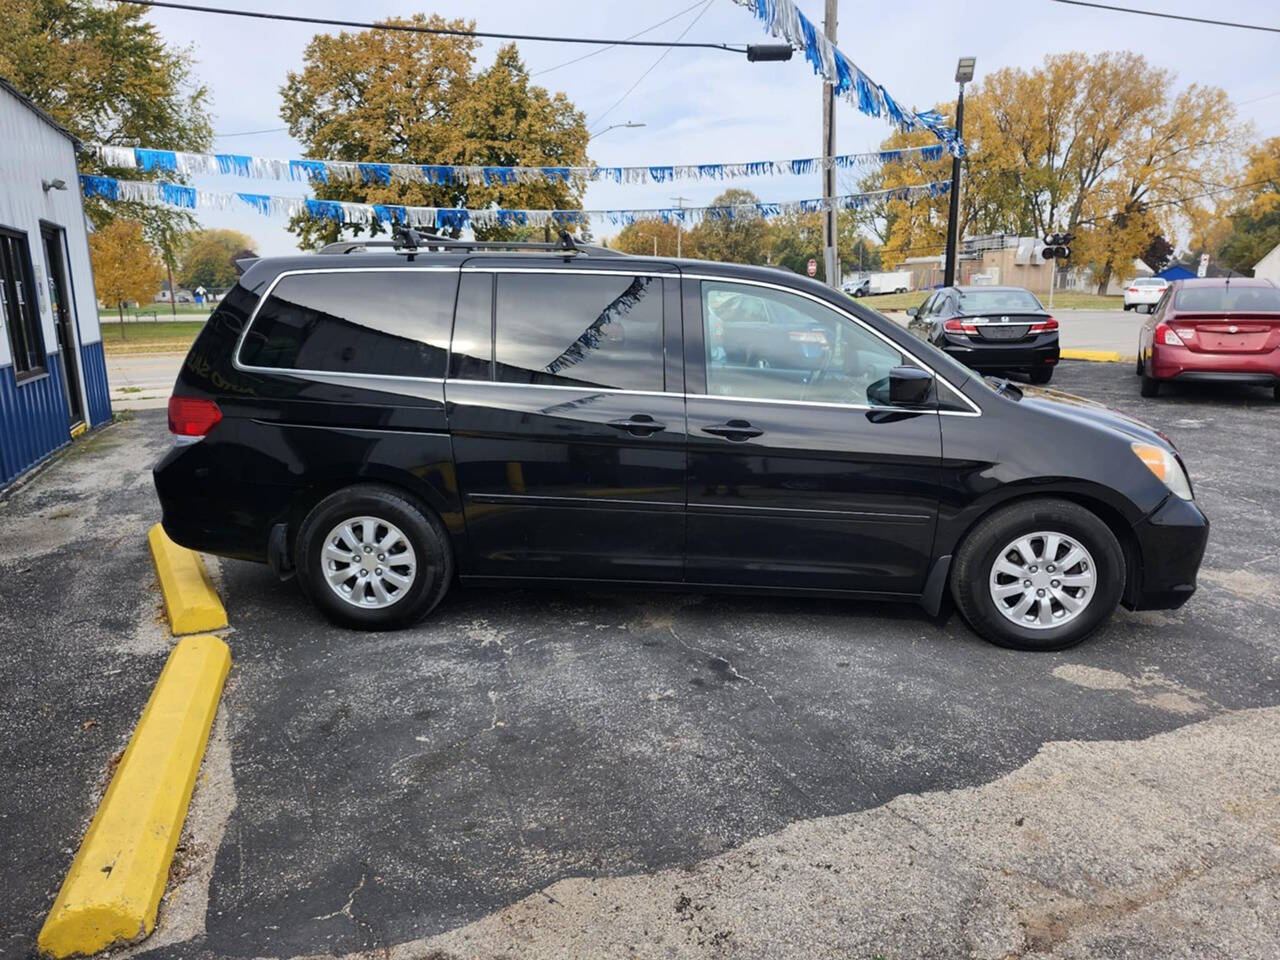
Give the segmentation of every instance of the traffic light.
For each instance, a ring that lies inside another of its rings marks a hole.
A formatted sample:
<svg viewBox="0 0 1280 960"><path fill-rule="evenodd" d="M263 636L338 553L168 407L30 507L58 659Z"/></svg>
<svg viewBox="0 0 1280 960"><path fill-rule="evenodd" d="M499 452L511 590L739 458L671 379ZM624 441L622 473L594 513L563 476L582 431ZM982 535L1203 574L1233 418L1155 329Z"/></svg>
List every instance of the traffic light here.
<svg viewBox="0 0 1280 960"><path fill-rule="evenodd" d="M1044 247L1041 254L1043 259L1047 260L1054 259L1068 259L1071 253L1069 245L1074 239L1074 234L1052 234L1044 237Z"/></svg>

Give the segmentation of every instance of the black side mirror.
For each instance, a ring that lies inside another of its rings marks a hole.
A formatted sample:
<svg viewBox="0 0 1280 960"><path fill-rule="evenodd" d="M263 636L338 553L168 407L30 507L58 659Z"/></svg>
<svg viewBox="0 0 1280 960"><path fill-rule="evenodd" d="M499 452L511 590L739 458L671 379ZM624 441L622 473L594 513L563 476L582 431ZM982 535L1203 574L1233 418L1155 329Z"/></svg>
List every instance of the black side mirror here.
<svg viewBox="0 0 1280 960"><path fill-rule="evenodd" d="M919 314L919 307L909 307L906 312L909 317L917 317Z"/></svg>
<svg viewBox="0 0 1280 960"><path fill-rule="evenodd" d="M933 386L933 374L916 366L897 366L889 372L889 400L892 405L917 406L928 402Z"/></svg>

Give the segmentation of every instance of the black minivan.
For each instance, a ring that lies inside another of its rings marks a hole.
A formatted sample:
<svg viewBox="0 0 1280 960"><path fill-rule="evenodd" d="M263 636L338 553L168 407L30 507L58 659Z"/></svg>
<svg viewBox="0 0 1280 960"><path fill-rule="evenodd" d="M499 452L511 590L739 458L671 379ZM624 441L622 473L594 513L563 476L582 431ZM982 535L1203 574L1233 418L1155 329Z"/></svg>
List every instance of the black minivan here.
<svg viewBox="0 0 1280 960"><path fill-rule="evenodd" d="M309 255L255 261L214 312L185 360L168 409L176 444L154 470L165 530L177 543L205 552L270 564L282 579L294 575L313 602L340 624L367 629L401 628L425 617L453 582L525 585L563 583L911 600L937 615L948 592L972 628L997 644L1054 650L1079 642L1121 602L1131 609L1178 607L1192 595L1208 529L1173 444L1149 426L1086 401L986 380L885 318L816 282L777 269L624 255L576 244L480 244L410 237L399 244L343 243Z"/></svg>

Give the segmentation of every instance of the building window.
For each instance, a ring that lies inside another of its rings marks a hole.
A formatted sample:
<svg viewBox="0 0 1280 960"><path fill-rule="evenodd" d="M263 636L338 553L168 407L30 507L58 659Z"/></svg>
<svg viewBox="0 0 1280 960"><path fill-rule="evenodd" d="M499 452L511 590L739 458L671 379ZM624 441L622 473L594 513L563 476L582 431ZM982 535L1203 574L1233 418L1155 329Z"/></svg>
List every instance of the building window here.
<svg viewBox="0 0 1280 960"><path fill-rule="evenodd" d="M28 242L25 234L0 227L0 321L7 327L16 379L20 381L46 372L46 358Z"/></svg>

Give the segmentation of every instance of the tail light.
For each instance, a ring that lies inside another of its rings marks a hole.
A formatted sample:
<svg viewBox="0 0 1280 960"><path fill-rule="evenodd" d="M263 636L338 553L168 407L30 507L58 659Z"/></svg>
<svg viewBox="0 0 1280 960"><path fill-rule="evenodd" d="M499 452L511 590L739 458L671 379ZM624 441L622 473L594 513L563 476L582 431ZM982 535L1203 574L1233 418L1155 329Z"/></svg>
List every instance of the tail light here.
<svg viewBox="0 0 1280 960"><path fill-rule="evenodd" d="M1154 341L1159 344L1174 346L1184 346L1183 341L1173 329L1164 324L1158 324L1155 329L1154 334Z"/></svg>
<svg viewBox="0 0 1280 960"><path fill-rule="evenodd" d="M943 327L946 332L969 334L978 334L977 326L971 323L966 323L959 320L948 320L944 322Z"/></svg>
<svg viewBox="0 0 1280 960"><path fill-rule="evenodd" d="M1129 287L1128 290L1129 293L1138 293L1139 289L1136 287Z"/></svg>
<svg viewBox="0 0 1280 960"><path fill-rule="evenodd" d="M1056 331L1060 328L1057 319L1051 316L1044 321L1032 324L1029 329L1029 333L1039 333Z"/></svg>
<svg viewBox="0 0 1280 960"><path fill-rule="evenodd" d="M791 341L802 343L810 343L825 347L829 343L826 334L822 331L792 331L789 335Z"/></svg>
<svg viewBox="0 0 1280 960"><path fill-rule="evenodd" d="M217 404L213 401L205 398L174 395L170 397L168 405L168 422L170 432L180 437L203 437L222 420L222 414Z"/></svg>

